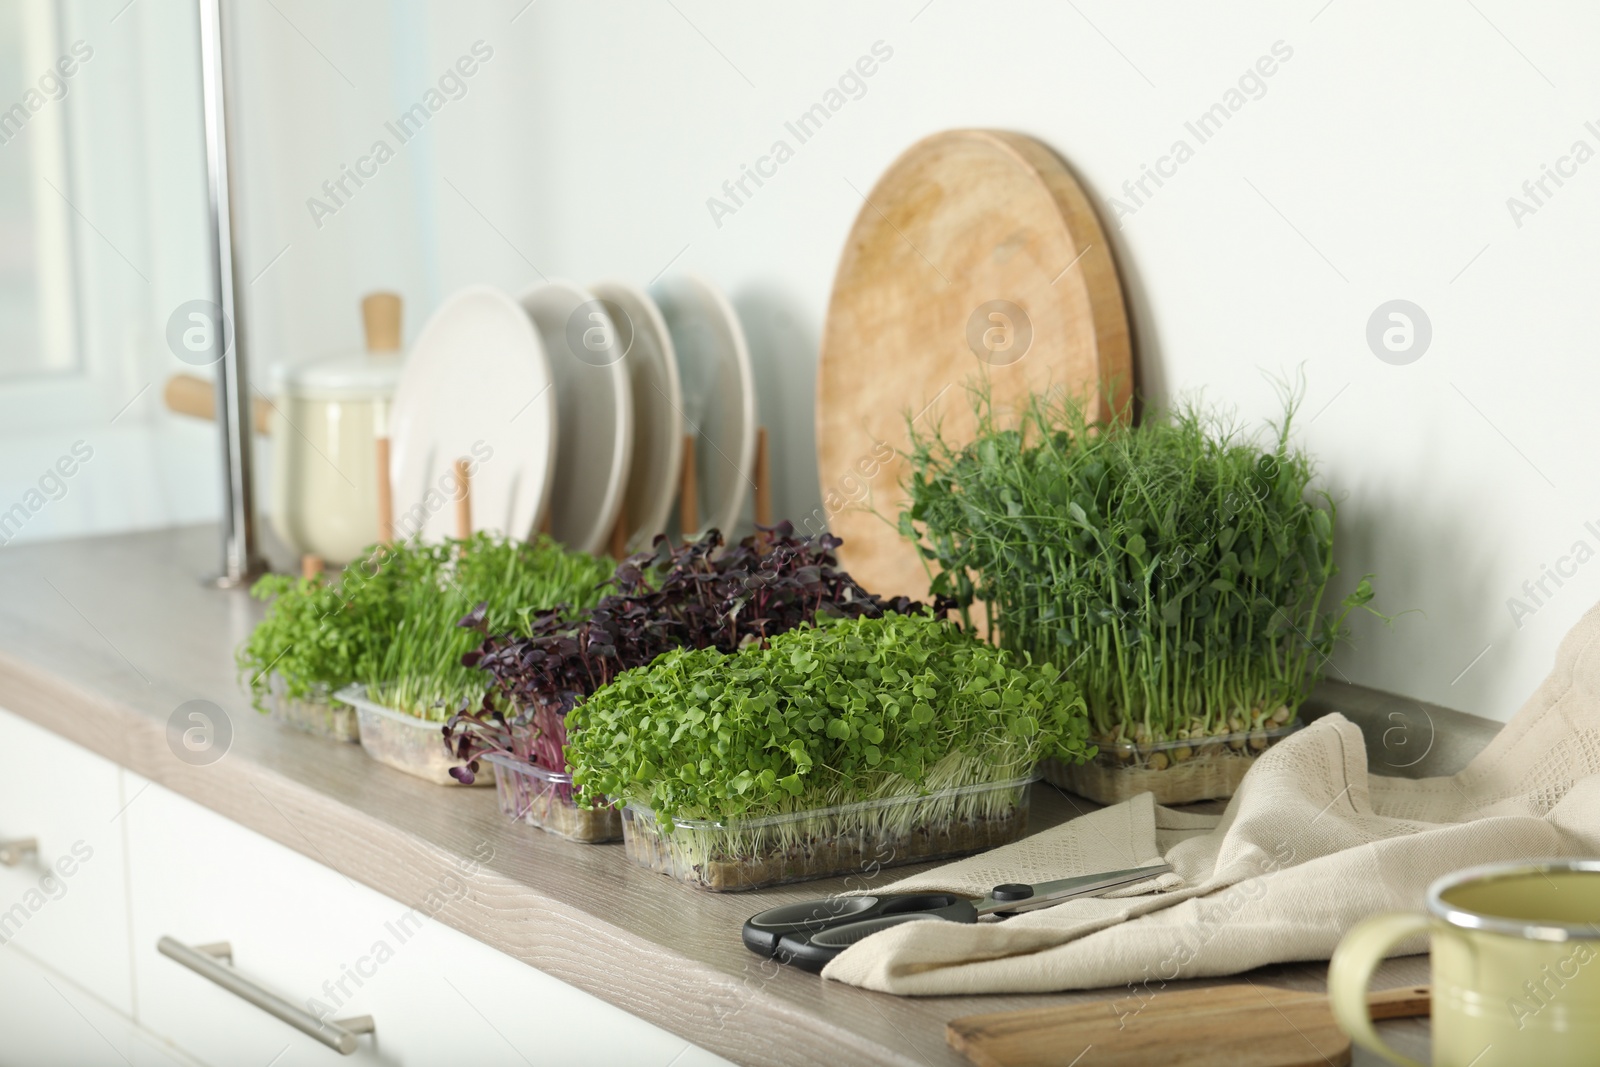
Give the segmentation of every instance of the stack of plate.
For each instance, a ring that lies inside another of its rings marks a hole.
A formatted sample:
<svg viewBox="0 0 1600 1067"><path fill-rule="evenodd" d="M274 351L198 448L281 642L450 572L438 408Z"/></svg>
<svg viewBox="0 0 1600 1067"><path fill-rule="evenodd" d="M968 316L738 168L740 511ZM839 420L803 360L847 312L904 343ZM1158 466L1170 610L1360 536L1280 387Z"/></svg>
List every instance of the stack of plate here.
<svg viewBox="0 0 1600 1067"><path fill-rule="evenodd" d="M491 286L469 287L446 300L421 331L396 390L389 425L396 536L438 539L455 533L455 463L465 459L470 473L472 528L525 538L544 528L570 547L591 552L638 550L669 528L682 476L685 437L693 439L701 528L737 529L753 482L757 429L752 373L744 334L730 305L712 285L691 275L660 282L649 294L622 282L601 282L588 289L556 280L530 287L515 300Z"/></svg>

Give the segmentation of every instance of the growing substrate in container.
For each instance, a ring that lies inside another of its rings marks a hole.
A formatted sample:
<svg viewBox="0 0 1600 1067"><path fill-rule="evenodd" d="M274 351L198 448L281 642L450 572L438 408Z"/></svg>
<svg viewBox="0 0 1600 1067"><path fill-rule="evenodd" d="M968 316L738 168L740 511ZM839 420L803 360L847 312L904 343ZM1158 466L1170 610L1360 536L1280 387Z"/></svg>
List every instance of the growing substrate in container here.
<svg viewBox="0 0 1600 1067"><path fill-rule="evenodd" d="M359 741L358 713L354 707L334 701L325 685L315 686L311 695L303 700L288 696L287 685L275 674L271 681L270 710L273 719L290 727L315 736L337 741L354 743Z"/></svg>
<svg viewBox="0 0 1600 1067"><path fill-rule="evenodd" d="M647 807L629 804L622 817L626 853L639 864L699 888L716 891L744 890L851 873L870 873L881 868L972 853L1015 841L1026 832L1032 776L786 814L724 821L675 819L669 831Z"/></svg>
<svg viewBox="0 0 1600 1067"><path fill-rule="evenodd" d="M1073 765L1049 758L1040 767L1046 781L1081 796L1105 804L1117 803L1144 792L1152 792L1157 803L1171 805L1232 796L1257 757L1301 726L1283 708L1281 722L1269 717L1260 728L1218 735L1148 742L1118 738L1099 740L1097 755L1087 763Z"/></svg>
<svg viewBox="0 0 1600 1067"><path fill-rule="evenodd" d="M340 689L334 698L356 707L359 718L360 742L369 756L389 766L437 784L450 785L461 784L448 772L457 762L444 741L443 723L420 718L400 712L370 699L368 686L358 683ZM480 783L487 785L487 780L480 778Z"/></svg>
<svg viewBox="0 0 1600 1067"><path fill-rule="evenodd" d="M584 810L573 799L571 775L532 765L498 753L492 753L481 757L493 766L497 798L502 813L513 819L575 841L593 843L614 841L623 838L622 815L616 806L597 806L592 810Z"/></svg>

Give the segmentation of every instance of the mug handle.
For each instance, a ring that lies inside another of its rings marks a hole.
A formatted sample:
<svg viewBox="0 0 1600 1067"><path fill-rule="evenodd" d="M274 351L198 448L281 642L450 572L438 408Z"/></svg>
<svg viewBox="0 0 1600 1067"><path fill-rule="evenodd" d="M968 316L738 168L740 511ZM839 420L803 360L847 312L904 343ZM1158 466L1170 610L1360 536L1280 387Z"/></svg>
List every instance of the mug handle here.
<svg viewBox="0 0 1600 1067"><path fill-rule="evenodd" d="M1330 1006L1336 1022L1358 1045L1402 1067L1424 1067L1419 1063L1392 1050L1380 1038L1373 1025L1368 1004L1368 988L1375 969L1397 944L1431 929L1431 920L1427 915L1412 913L1388 913L1367 918L1351 929L1340 942L1330 960L1328 979Z"/></svg>

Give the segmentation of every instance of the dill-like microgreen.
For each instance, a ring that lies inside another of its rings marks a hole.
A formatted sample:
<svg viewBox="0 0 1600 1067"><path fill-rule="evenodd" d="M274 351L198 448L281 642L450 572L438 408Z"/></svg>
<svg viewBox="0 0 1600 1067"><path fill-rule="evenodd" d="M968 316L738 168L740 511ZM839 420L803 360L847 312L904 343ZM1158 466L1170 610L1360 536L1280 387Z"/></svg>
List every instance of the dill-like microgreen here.
<svg viewBox="0 0 1600 1067"><path fill-rule="evenodd" d="M1149 741L1224 734L1283 720L1298 707L1346 632L1345 617L1357 606L1373 612L1370 575L1333 611L1322 608L1333 575L1334 502L1313 486L1313 462L1289 442L1295 397L1285 394L1285 414L1263 441L1194 404L1132 426L1123 421L1095 423L1075 400L1058 391L1032 397L1016 418L1004 418L984 394L973 394L978 427L971 443L949 443L939 427L911 427L909 503L898 524L938 571L933 591L954 597L967 619L976 603L985 609L990 637L1002 646L1060 664L1086 698L1095 738Z"/></svg>

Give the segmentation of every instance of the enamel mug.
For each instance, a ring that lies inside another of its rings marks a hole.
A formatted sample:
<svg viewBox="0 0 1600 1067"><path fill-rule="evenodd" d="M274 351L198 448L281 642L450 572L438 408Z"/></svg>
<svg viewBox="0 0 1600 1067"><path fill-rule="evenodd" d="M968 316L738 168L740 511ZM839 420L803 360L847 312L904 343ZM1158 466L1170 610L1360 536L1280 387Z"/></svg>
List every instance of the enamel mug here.
<svg viewBox="0 0 1600 1067"><path fill-rule="evenodd" d="M1425 933L1431 937L1433 1064L1437 1067L1572 1067L1600 1063L1600 860L1554 860L1530 863L1504 863L1469 869L1442 878L1429 889L1426 914L1394 913L1370 917L1349 930L1331 959L1328 982L1333 1015L1356 1044L1397 1064L1419 1067L1414 1061L1391 1050L1378 1038L1367 1009L1367 986L1377 965L1400 943Z"/></svg>

